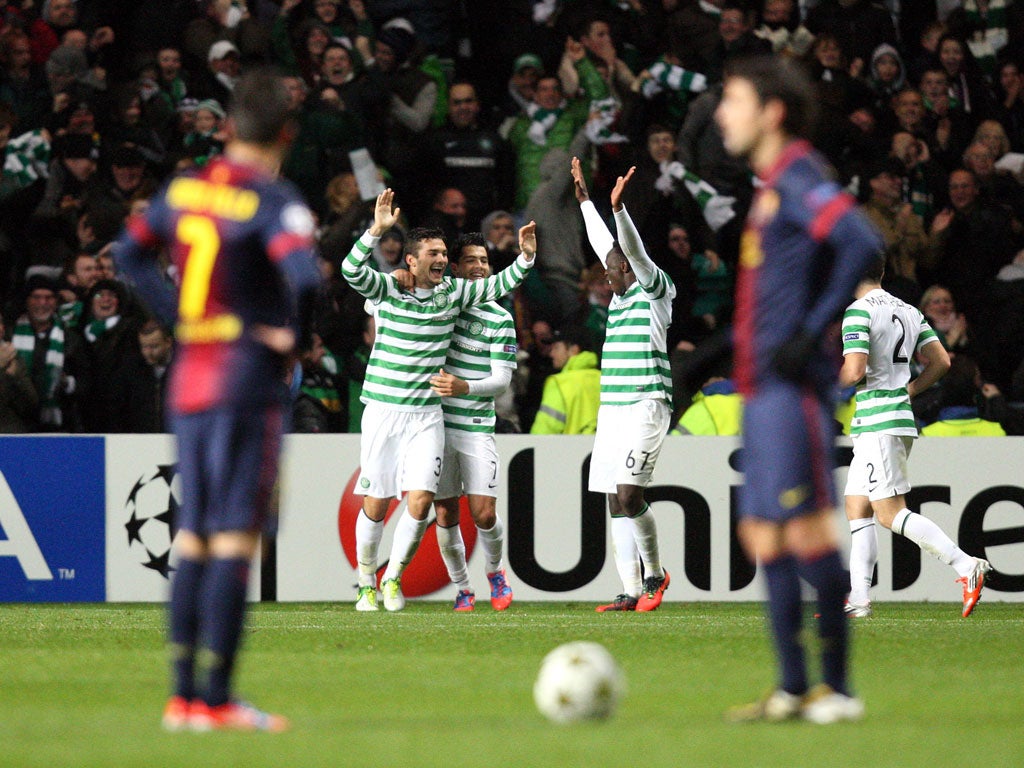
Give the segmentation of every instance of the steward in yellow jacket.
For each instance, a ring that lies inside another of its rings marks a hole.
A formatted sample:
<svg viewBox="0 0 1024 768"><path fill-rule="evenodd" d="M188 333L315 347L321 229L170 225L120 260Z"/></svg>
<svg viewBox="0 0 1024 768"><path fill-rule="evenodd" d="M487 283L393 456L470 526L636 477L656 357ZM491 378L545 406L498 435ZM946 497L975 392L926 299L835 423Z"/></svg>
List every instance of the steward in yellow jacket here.
<svg viewBox="0 0 1024 768"><path fill-rule="evenodd" d="M540 408L531 428L531 434L592 434L596 432L597 418L600 401L600 373L597 354L590 351L580 351L579 345L573 344L569 346L570 355L561 371L551 375L545 381ZM556 348L566 342L555 339L552 349L552 358L556 356Z"/></svg>
<svg viewBox="0 0 1024 768"><path fill-rule="evenodd" d="M728 379L717 379L709 382L693 397L692 403L682 415L674 428L669 432L673 435L739 435L741 431L743 403L742 396L736 390L734 382Z"/></svg>

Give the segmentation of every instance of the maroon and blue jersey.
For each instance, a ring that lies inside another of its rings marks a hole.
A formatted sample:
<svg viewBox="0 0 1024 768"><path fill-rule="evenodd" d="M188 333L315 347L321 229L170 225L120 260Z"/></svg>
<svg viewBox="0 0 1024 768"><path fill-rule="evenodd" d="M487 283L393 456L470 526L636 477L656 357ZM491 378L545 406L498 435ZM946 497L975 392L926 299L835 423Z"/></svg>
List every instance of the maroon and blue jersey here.
<svg viewBox="0 0 1024 768"><path fill-rule="evenodd" d="M775 164L762 178L763 184L754 197L742 239L737 282L734 330L736 387L748 398L756 393L761 385L781 380L771 364L778 347L801 331L821 339L827 327L847 305L862 274L883 249L882 238L855 205L854 198L838 186L821 157L804 141L791 142ZM831 355L823 343L819 352L808 364L808 383L828 392L838 370L838 351Z"/></svg>
<svg viewBox="0 0 1024 768"><path fill-rule="evenodd" d="M256 341L249 332L254 324L297 329L300 299L313 290L320 280L313 252L314 218L293 185L267 175L257 168L220 157L197 173L176 176L161 190L143 216L132 217L118 243L115 258L151 308L164 321L175 319L176 354L169 392L171 406L177 413L193 413L219 406L282 402L287 393L283 383L284 359ZM155 264L159 247L167 246L176 272L176 295L169 290Z"/></svg>

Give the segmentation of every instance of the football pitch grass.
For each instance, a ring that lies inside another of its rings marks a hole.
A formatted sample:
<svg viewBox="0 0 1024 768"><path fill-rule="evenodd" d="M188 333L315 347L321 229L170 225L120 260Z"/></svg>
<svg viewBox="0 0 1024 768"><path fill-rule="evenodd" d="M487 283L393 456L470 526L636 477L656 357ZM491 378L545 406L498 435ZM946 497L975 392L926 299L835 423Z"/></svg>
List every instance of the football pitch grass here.
<svg viewBox="0 0 1024 768"><path fill-rule="evenodd" d="M155 605L0 605L0 766L15 768L229 766L416 768L422 766L650 768L656 766L857 766L1013 768L1024 765L1024 605L982 602L969 620L960 619L958 604L878 604L873 618L855 621L853 683L868 707L864 722L821 727L805 723L729 725L721 717L726 707L754 698L772 685L774 667L760 604L668 603L650 614L596 614L591 603L516 603L505 613L494 613L483 597L474 614L453 614L448 603L411 602L401 614L358 614L350 604L254 605L237 678L240 695L291 718L294 728L286 734L163 733L158 722L168 692L163 607ZM536 712L530 691L543 655L556 645L581 638L605 644L624 669L629 689L615 716L606 722L564 726L550 724Z"/></svg>

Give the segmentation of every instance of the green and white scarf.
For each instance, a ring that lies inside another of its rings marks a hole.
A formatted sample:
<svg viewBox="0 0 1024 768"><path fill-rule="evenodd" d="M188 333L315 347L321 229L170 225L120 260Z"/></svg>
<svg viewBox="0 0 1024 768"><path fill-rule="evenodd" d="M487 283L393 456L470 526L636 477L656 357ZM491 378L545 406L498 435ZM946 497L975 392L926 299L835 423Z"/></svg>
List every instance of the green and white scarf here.
<svg viewBox="0 0 1024 768"><path fill-rule="evenodd" d="M57 308L57 313L60 318L62 323L65 328L78 328L84 308L82 301L77 300L75 301L62 304Z"/></svg>
<svg viewBox="0 0 1024 768"><path fill-rule="evenodd" d="M661 174L655 182L655 188L667 196L675 189L675 183L681 180L700 207L706 221L713 231L717 231L735 216L732 205L736 202L734 197L722 195L709 183L686 169L679 161L667 162L660 163L659 169Z"/></svg>
<svg viewBox="0 0 1024 768"><path fill-rule="evenodd" d="M547 142L547 135L565 110L566 102L564 98L557 108L552 110L543 108L532 102L527 106L526 111L531 120L527 134L531 141L539 146L545 146Z"/></svg>
<svg viewBox="0 0 1024 768"><path fill-rule="evenodd" d="M85 337L89 343L95 343L100 336L117 325L121 318L120 315L115 315L101 320L91 320L85 327L83 332Z"/></svg>
<svg viewBox="0 0 1024 768"><path fill-rule="evenodd" d="M989 0L988 7L983 13L976 0L964 0L963 7L972 28L977 29L966 43L983 71L990 76L995 75L996 65L996 54L1008 43L1007 18L1007 9L1005 0Z"/></svg>
<svg viewBox="0 0 1024 768"><path fill-rule="evenodd" d="M46 374L44 391L37 393L40 401L40 421L44 424L58 427L62 425L62 413L59 403L60 385L64 364L64 348L65 336L63 326L56 320L48 335L48 346L45 359ZM36 343L36 336L27 317L23 315L17 320L12 338L12 342L27 371L32 372L32 360Z"/></svg>
<svg viewBox="0 0 1024 768"><path fill-rule="evenodd" d="M643 78L640 87L641 94L647 99L651 99L664 90L668 90L683 94L688 93L698 93L707 89L707 78L702 74L690 71L678 65L667 63L662 56L646 70L647 76Z"/></svg>
<svg viewBox="0 0 1024 768"><path fill-rule="evenodd" d="M3 165L3 174L5 178L15 180L17 188L25 188L40 178L48 178L48 166L51 156L51 145L44 137L41 130L35 130L20 135L8 141L4 152Z"/></svg>
<svg viewBox="0 0 1024 768"><path fill-rule="evenodd" d="M617 99L609 97L604 99L592 100L590 106L590 116L584 131L592 143L596 145L628 142L630 138L610 129L612 125L618 117L621 106Z"/></svg>

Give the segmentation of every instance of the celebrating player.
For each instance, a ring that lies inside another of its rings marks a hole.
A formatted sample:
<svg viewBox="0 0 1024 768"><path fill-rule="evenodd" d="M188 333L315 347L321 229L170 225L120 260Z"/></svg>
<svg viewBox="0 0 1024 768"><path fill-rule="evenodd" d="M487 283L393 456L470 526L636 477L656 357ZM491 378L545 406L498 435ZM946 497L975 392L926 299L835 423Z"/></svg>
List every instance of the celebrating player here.
<svg viewBox="0 0 1024 768"><path fill-rule="evenodd" d="M517 349L513 317L495 301L464 309L456 322L443 371L430 379L432 389L442 397L445 438L445 453L435 503L438 543L451 580L458 588L454 611L472 611L475 605L475 595L469 580L464 542L459 525L459 499L464 492L485 553L487 577L490 585L492 608L505 611L514 597L501 564L504 527L496 512L496 490L499 482L500 464L494 437L496 419L494 397L508 388L516 363ZM456 277L472 281L487 278L491 272L485 238L479 233L470 233L460 237L453 247L452 272Z"/></svg>
<svg viewBox="0 0 1024 768"><path fill-rule="evenodd" d="M197 174L173 178L142 217L131 219L115 250L120 268L131 277L152 309L169 322L175 314L173 300L158 271L156 247L168 243L181 278L177 302L176 336L179 344L170 385L171 419L177 437L182 493L174 545L178 558L171 591L169 623L174 689L162 719L166 729L284 731L288 720L232 699L231 681L243 626L249 570L260 533L273 534L277 526L270 502L289 399L285 376L296 337L305 337L313 290L320 280L312 252L313 218L296 189L275 176L295 129L289 118L289 98L281 78L263 69L247 74L235 88L229 120L230 140L223 155Z"/></svg>
<svg viewBox="0 0 1024 768"><path fill-rule="evenodd" d="M342 273L355 290L375 304L377 332L368 363L361 400L367 405L362 418L361 469L356 492L365 496L362 512L357 519L356 534L359 587L355 609L362 611L378 611L376 588L377 553L390 500L405 490L408 504L396 527L390 558L380 585L387 611L403 610L406 601L401 589L401 575L420 543L441 473L444 450L444 431L440 397L431 388L430 378L442 369L456 320L463 309L497 299L517 287L533 264L536 247L535 224L531 222L520 229L521 255L506 269L494 276L475 281L446 277L447 249L440 230L412 229L407 237L405 262L414 279L414 292L405 294L393 277L380 274L366 264L377 241L398 219L399 209L393 207L393 190L385 189L376 200L373 225L358 240L342 265Z"/></svg>
<svg viewBox="0 0 1024 768"><path fill-rule="evenodd" d="M846 488L846 510L851 529L850 592L845 612L852 617L867 617L872 613L869 591L877 558L877 537L873 516L884 526L907 538L957 571L963 590L962 616L968 617L976 605L991 567L987 560L967 555L932 521L906 508L905 494L911 490L907 474L907 460L917 432L910 398L934 385L950 367L949 356L923 314L880 288L885 261L881 257L860 283L843 319L843 365L839 377L841 386L859 385L851 430L854 452ZM918 377L910 381L910 360L919 353L927 360Z"/></svg>
<svg viewBox="0 0 1024 768"><path fill-rule="evenodd" d="M659 606L671 577L661 566L655 518L644 498L644 488L649 485L671 418L671 377L665 344L676 289L670 279L648 256L633 223L620 198L636 168L630 168L625 177L619 177L610 195L619 240L614 240L589 197L578 158L573 157L571 167L575 193L582 210L589 240L605 267L612 292L601 366L601 401L590 468L589 490L606 494L611 515L614 558L624 589L610 604L598 606L597 611L653 611ZM641 581L641 561L646 577Z"/></svg>
<svg viewBox="0 0 1024 768"><path fill-rule="evenodd" d="M759 560L767 583L768 612L781 674L777 689L762 700L726 713L730 721L782 720L801 715L816 724L856 719L863 715L863 702L852 696L847 675L848 625L844 612L847 583L833 518L835 491L832 476L832 401L836 383L835 364L822 343L826 327L848 302L861 276L883 246L878 235L856 208L854 200L835 183L820 156L804 140L811 128L815 99L812 86L796 66L771 56L740 60L730 67L716 116L728 153L747 158L763 183L752 202L741 244L735 320L735 378L745 401L742 469L745 474L739 534L749 558ZM810 690L801 638L801 576L817 592L823 683Z"/></svg>

